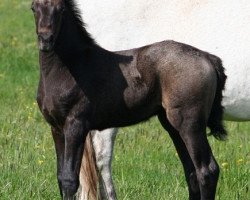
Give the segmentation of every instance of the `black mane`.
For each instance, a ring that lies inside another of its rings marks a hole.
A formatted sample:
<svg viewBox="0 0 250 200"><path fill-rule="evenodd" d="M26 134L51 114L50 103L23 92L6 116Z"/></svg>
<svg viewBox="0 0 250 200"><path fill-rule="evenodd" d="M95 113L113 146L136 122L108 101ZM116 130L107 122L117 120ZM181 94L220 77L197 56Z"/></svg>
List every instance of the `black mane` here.
<svg viewBox="0 0 250 200"><path fill-rule="evenodd" d="M78 30L82 36L82 39L84 39L86 43L92 45L96 45L96 43L95 41L87 31L85 27L86 25L83 21L81 15L81 10L80 12L79 7L78 9L74 0L65 0L65 4L66 8L72 15L77 25L78 29Z"/></svg>

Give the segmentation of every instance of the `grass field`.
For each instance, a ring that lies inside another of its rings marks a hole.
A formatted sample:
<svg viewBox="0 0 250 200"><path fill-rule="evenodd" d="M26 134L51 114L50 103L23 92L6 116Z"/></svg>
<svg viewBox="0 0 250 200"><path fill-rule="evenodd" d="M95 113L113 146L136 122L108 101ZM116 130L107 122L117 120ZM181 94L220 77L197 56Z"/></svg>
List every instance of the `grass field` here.
<svg viewBox="0 0 250 200"><path fill-rule="evenodd" d="M0 7L0 133L0 200L19 199L60 199L56 178L56 166L54 149L49 129L38 110L35 100L39 72L35 33L33 19L30 9L30 0L0 0ZM187 198L187 190L183 171L171 141L162 129L156 119L151 119L150 121L133 127L121 129L117 137L113 165L113 172L119 199L133 200L172 199L182 200ZM214 154L222 168L217 193L217 199L224 200L243 200L250 199L250 123L237 123L227 122L226 126L230 135L227 142L218 142L213 138L209 138Z"/></svg>

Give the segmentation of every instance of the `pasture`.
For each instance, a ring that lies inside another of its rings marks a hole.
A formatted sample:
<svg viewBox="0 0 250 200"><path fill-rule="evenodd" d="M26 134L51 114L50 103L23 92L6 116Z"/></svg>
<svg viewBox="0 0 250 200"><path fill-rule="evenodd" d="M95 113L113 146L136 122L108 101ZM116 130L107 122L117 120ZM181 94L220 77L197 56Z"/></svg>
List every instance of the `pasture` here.
<svg viewBox="0 0 250 200"><path fill-rule="evenodd" d="M31 0L0 0L0 114L0 199L60 199L56 178L56 166L55 153L49 128L43 119L39 111L35 100L39 71L34 23L30 7ZM153 118L149 121L135 126L121 129L117 136L115 147L113 166L114 179L119 199L187 199L187 190L182 167L171 141L167 134L163 130L158 121ZM214 154L221 168L220 180L218 185L217 198L222 200L231 199L250 199L249 183L250 177L250 122L240 123L227 122L226 126L229 134L228 140L224 142L217 141L213 138L209 138Z"/></svg>

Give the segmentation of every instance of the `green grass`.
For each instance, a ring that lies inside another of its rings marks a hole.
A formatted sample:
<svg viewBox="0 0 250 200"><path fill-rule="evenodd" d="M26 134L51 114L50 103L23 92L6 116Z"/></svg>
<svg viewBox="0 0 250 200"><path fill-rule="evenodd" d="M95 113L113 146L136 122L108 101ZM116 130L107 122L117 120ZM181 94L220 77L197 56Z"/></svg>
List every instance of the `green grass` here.
<svg viewBox="0 0 250 200"><path fill-rule="evenodd" d="M34 23L29 7L31 1L23 0L0 0L0 7L0 132L0 200L19 199L60 199L56 178L56 168L54 148L48 125L44 121L35 102L37 84L39 72ZM117 137L113 165L114 178L119 199L137 200L152 199L187 199L187 190L183 170L172 143L155 118L150 121L133 127L121 129ZM243 200L250 199L249 185L250 175L250 122L245 123L225 123L230 135L227 142L218 142L213 137L209 138L214 154L222 168L217 193L217 199L226 200L236 199Z"/></svg>
<svg viewBox="0 0 250 200"><path fill-rule="evenodd" d="M187 188L182 167L170 138L162 129L156 119L153 119L149 122L132 127L122 129L118 135L115 148L115 158L113 163L115 179L117 186L119 199L175 199L179 200L186 199L188 195ZM218 187L217 198L222 200L231 199L237 199L244 200L250 198L249 188L250 172L250 123L225 123L230 134L227 142L220 142L211 137L209 139L211 145L215 156L221 168L220 178Z"/></svg>

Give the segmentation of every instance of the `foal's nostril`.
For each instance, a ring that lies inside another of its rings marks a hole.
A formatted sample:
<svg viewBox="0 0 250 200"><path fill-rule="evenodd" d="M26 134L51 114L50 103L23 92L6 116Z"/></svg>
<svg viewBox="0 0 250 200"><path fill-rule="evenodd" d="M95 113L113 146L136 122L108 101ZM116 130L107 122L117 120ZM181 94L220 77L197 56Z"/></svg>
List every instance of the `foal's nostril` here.
<svg viewBox="0 0 250 200"><path fill-rule="evenodd" d="M51 33L41 33L43 34L38 34L38 39L44 42L52 42L53 40L53 34Z"/></svg>
<svg viewBox="0 0 250 200"><path fill-rule="evenodd" d="M43 38L41 34L38 34L38 39L40 42Z"/></svg>
<svg viewBox="0 0 250 200"><path fill-rule="evenodd" d="M51 34L52 35L48 36L47 40L49 41L47 42L52 42L53 40L53 35Z"/></svg>

